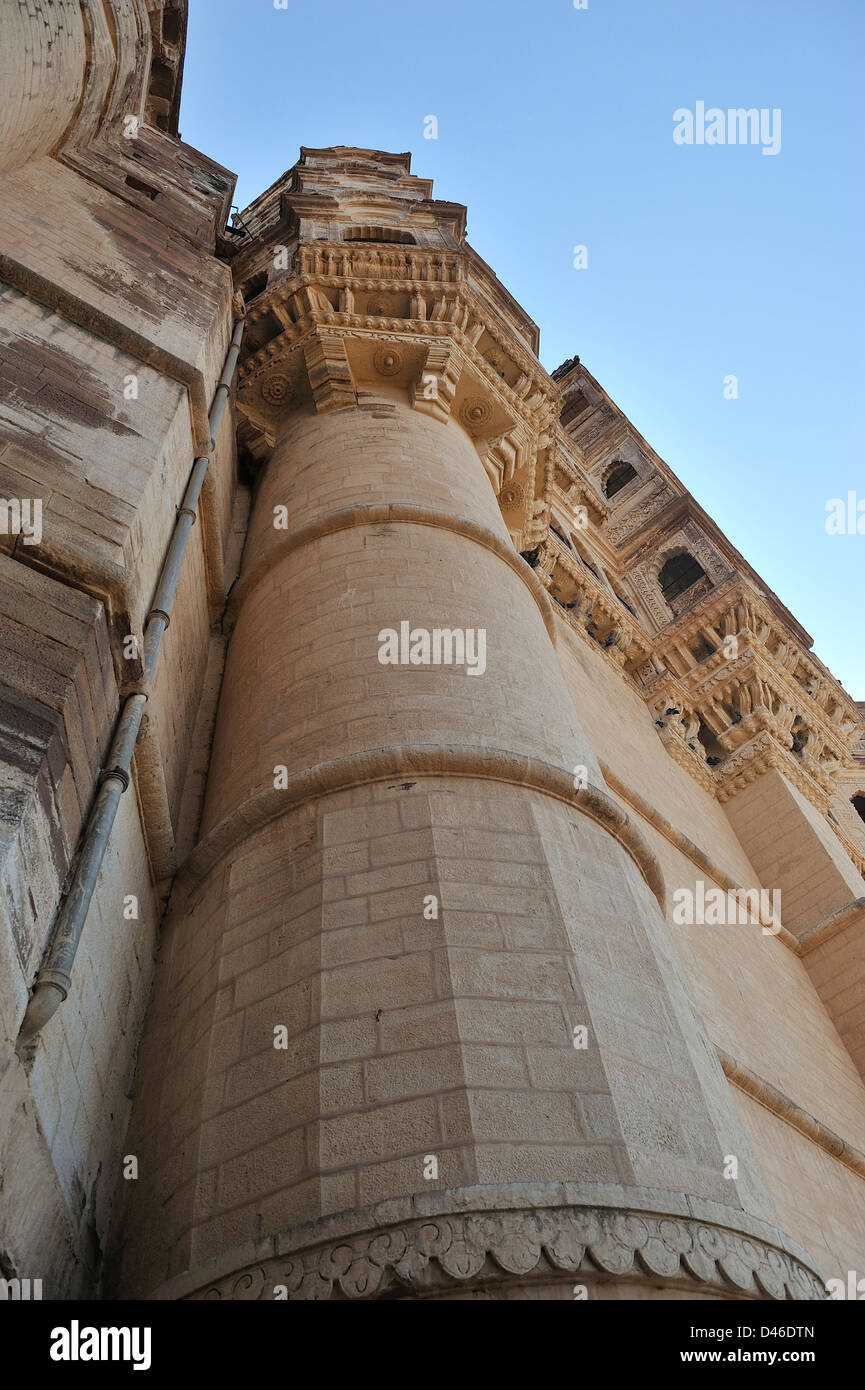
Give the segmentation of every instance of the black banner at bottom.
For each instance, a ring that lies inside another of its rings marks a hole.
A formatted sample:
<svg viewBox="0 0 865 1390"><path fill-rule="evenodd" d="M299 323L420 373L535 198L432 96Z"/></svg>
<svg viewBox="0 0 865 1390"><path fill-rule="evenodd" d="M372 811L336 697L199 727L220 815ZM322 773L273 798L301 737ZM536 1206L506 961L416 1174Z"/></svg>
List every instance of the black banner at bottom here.
<svg viewBox="0 0 865 1390"><path fill-rule="evenodd" d="M698 1301L670 1298L627 1300L495 1301L478 1294L451 1300L415 1299L346 1300L327 1302L0 1302L0 1331L7 1354L14 1342L26 1348L30 1374L60 1385L71 1376L90 1381L101 1372L163 1377L168 1374L229 1376L294 1373L318 1357L327 1379L342 1373L356 1377L443 1374L462 1376L476 1364L482 1376L525 1374L515 1359L536 1358L548 1369L565 1354L578 1375L581 1367L612 1379L632 1371L666 1374L676 1367L694 1378L710 1368L805 1368L824 1377L857 1366L863 1328L862 1311L833 1302ZM464 1309L456 1324L441 1322L441 1302L487 1304L466 1322ZM374 1346L387 1339L388 1370L376 1370ZM447 1349L449 1365L441 1359L443 1334L458 1337ZM578 1338L566 1343L546 1339L552 1335Z"/></svg>

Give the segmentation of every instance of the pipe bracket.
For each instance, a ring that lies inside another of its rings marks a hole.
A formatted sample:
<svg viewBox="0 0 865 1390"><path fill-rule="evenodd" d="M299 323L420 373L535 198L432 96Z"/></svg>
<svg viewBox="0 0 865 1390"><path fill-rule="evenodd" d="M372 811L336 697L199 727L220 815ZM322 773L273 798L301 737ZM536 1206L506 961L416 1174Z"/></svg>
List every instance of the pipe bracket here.
<svg viewBox="0 0 865 1390"><path fill-rule="evenodd" d="M121 795L127 790L130 784L130 776L127 771L119 767L112 768L103 770L100 776L100 786L110 779L118 779L122 784Z"/></svg>
<svg viewBox="0 0 865 1390"><path fill-rule="evenodd" d="M171 618L169 613L162 609L158 608L154 608L149 611L145 622L145 629L155 617L164 619L166 629L170 626Z"/></svg>

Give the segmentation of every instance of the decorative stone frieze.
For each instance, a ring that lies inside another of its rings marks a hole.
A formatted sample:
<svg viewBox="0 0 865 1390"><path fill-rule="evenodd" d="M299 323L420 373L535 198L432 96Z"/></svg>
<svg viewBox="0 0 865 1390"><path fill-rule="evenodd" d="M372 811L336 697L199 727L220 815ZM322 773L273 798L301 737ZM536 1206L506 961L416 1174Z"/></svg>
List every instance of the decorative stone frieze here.
<svg viewBox="0 0 865 1390"><path fill-rule="evenodd" d="M633 505L622 518L609 526L607 533L615 545L621 546L650 522L655 516L659 515L674 498L675 494L670 486L659 478L655 478L649 484L642 487Z"/></svg>
<svg viewBox="0 0 865 1390"><path fill-rule="evenodd" d="M812 1269L787 1251L740 1232L694 1218L599 1207L534 1207L520 1210L474 1211L426 1217L263 1259L206 1283L187 1297L199 1300L349 1300L434 1296L473 1291L495 1298L505 1289L540 1287L549 1298L555 1285L563 1286L560 1296L572 1298L574 1284L583 1284L590 1298L604 1297L606 1285L626 1285L629 1295L638 1298L641 1284L649 1291L678 1288L691 1297L813 1301L826 1299L825 1286Z"/></svg>
<svg viewBox="0 0 865 1390"><path fill-rule="evenodd" d="M355 406L358 390L386 382L401 391L415 408L442 422L455 415L474 441L497 491L507 482L518 481L525 501L521 516L508 515L508 523L528 546L537 532L536 501L548 510L553 477L546 455L559 409L558 391L526 344L522 324L500 310L494 292L483 284L483 262L457 247L430 249L402 244L380 245L373 241L298 241L285 274L272 276L248 306L246 350L238 375L238 407L244 418L242 437L251 458L261 460L271 452L275 423L264 408L278 405L271 384L275 372L283 385L285 408L296 408L311 397L318 412ZM293 209L302 234L308 212L292 198Z"/></svg>
<svg viewBox="0 0 865 1390"><path fill-rule="evenodd" d="M715 750L709 759L722 801L767 769L776 766L820 809L826 811L837 773L849 760L860 729L857 706L819 661L786 631L763 594L744 576L736 576L701 600L659 635L654 649L664 672L646 673L646 695L657 720L661 704L669 698L683 709L673 722L665 721L664 740L671 748L698 742L682 733L682 719L698 720L705 746ZM688 759L684 764L705 783L705 773Z"/></svg>
<svg viewBox="0 0 865 1390"><path fill-rule="evenodd" d="M640 629L638 623L611 591L553 531L548 531L546 538L540 547L536 572L560 607L572 627L602 650L615 666L630 670L646 661L651 645Z"/></svg>

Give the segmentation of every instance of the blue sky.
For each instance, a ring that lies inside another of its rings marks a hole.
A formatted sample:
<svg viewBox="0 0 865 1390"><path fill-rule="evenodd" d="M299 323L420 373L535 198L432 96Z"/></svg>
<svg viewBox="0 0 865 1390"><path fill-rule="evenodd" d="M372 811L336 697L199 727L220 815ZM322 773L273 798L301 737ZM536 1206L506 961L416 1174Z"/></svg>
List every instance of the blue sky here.
<svg viewBox="0 0 865 1390"><path fill-rule="evenodd" d="M299 147L341 144L413 152L413 172L435 180L435 196L467 204L469 239L541 328L541 360L549 370L576 352L632 421L815 639L815 650L854 696L865 700L865 535L828 535L826 501L853 491L865 501L861 383L865 361L865 272L863 268L865 4L855 0L598 0L577 11L572 0L290 0L282 11L269 0L192 0L181 121L182 138L239 174L237 201L243 207L297 160ZM704 106L781 109L781 150L773 157L750 145L675 145L673 112ZM738 377L738 400L724 399L724 378ZM588 268L573 269L573 247L588 249ZM438 140L423 138L427 115L438 118Z"/></svg>

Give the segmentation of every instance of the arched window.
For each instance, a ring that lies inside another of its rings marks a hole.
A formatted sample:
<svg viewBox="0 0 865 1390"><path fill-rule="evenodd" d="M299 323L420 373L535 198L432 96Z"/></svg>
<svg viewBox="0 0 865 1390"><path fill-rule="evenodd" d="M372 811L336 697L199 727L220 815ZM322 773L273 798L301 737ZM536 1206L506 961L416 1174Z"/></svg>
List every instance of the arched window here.
<svg viewBox="0 0 865 1390"><path fill-rule="evenodd" d="M865 793L858 793L851 798L851 803L862 821L865 822Z"/></svg>
<svg viewBox="0 0 865 1390"><path fill-rule="evenodd" d="M610 498L620 491L637 476L636 470L629 463L617 462L604 483L604 492L606 497Z"/></svg>
<svg viewBox="0 0 865 1390"><path fill-rule="evenodd" d="M694 586L706 573L695 558L688 553L684 552L669 558L661 568L658 577L664 599L669 603L672 599Z"/></svg>

